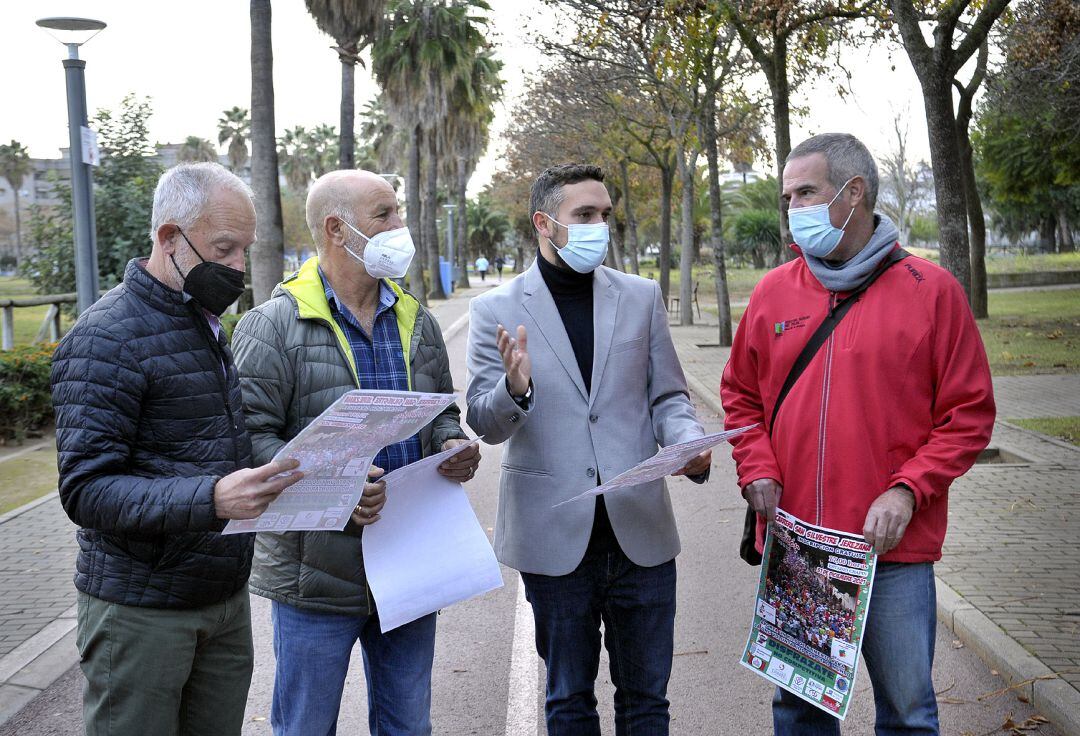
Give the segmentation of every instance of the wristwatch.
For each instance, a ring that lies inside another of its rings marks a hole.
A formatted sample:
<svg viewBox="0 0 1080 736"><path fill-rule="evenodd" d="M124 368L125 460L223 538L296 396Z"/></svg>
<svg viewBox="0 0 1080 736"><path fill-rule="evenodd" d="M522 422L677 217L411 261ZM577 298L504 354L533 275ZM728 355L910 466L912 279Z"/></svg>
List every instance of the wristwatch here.
<svg viewBox="0 0 1080 736"><path fill-rule="evenodd" d="M515 395L511 389L508 377L506 383L507 390L514 402L521 408L527 411L531 405L533 394L533 385L531 379L530 380L529 385L525 393L520 396Z"/></svg>

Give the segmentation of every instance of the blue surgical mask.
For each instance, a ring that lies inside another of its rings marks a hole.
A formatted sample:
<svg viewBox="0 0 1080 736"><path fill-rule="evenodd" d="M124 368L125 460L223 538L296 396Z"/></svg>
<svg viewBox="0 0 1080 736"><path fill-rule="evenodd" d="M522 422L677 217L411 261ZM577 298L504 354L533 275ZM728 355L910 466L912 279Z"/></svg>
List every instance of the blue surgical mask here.
<svg viewBox="0 0 1080 736"><path fill-rule="evenodd" d="M562 260L573 270L583 274L590 273L600 266L606 258L609 240L609 229L606 222L582 224L563 225L549 215L551 221L567 229L568 235L567 244L560 248L553 241L549 240Z"/></svg>
<svg viewBox="0 0 1080 736"><path fill-rule="evenodd" d="M854 212L853 207L842 227L837 228L831 224L830 208L851 180L847 180L829 203L793 208L788 211L789 225L794 240L804 253L819 258L826 258L836 250L844 234L844 230Z"/></svg>

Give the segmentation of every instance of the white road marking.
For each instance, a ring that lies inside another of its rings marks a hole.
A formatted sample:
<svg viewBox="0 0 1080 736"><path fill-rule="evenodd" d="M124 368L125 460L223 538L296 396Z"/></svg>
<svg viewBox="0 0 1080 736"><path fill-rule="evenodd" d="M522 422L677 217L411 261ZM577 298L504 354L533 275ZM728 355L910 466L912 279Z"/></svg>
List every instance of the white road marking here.
<svg viewBox="0 0 1080 736"><path fill-rule="evenodd" d="M507 703L506 736L536 736L541 717L538 696L538 677L540 661L535 649L534 623L530 604L525 599L523 582L518 575L517 594Z"/></svg>

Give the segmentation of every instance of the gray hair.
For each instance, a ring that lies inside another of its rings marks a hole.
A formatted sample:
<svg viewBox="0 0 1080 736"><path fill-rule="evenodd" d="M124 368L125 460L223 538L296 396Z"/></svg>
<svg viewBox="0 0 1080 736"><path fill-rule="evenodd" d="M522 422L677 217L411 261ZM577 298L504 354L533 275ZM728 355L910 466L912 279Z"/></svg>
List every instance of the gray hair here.
<svg viewBox="0 0 1080 736"><path fill-rule="evenodd" d="M826 160L828 181L837 191L857 175L865 182L866 188L865 202L868 210L873 212L879 188L879 179L878 170L873 157L864 144L852 135L844 133L827 133L814 136L804 141L794 148L784 163L817 153L822 154Z"/></svg>
<svg viewBox="0 0 1080 736"><path fill-rule="evenodd" d="M155 188L151 218L150 239L155 243L157 230L164 224L173 223L184 229L192 227L201 215L211 196L218 189L230 190L254 198L253 190L241 179L218 163L203 162L181 164L168 169L161 175Z"/></svg>
<svg viewBox="0 0 1080 736"><path fill-rule="evenodd" d="M323 225L327 217L334 217L340 220L353 224L353 213L349 206L335 197L323 197L321 202L316 202L309 196L305 212L306 222L316 248L316 254L322 255L325 244Z"/></svg>

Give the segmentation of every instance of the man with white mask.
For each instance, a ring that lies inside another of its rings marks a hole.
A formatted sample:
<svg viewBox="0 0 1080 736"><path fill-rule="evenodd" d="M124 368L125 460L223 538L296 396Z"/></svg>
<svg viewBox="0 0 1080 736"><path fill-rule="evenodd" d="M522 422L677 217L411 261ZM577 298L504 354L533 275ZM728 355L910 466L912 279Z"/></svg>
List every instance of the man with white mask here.
<svg viewBox="0 0 1080 736"><path fill-rule="evenodd" d="M534 265L521 276L473 300L470 311L468 423L488 443L506 442L494 547L501 562L520 571L527 598L533 607L538 652L547 666L546 720L549 735L600 735L594 686L598 670L603 621L615 692L616 733L667 734L669 719L666 689L672 665L678 537L670 499L662 479L613 495L556 506L647 459L662 446L702 436L670 334L663 300L656 282L603 267L612 204L597 166L563 165L546 169L532 185L530 211L540 247ZM708 450L679 471L700 483L706 479L712 458Z"/></svg>
<svg viewBox="0 0 1080 736"><path fill-rule="evenodd" d="M318 253L275 289L271 299L250 312L238 323L233 343L243 391L246 420L256 459L269 458L345 392L358 388L450 393L454 390L442 333L434 317L413 296L389 279L404 277L415 251L410 236L400 217L395 192L381 177L366 171L340 170L318 178L309 191L305 215ZM379 451L359 505L343 532L258 533L250 590L272 600L276 672L271 720L275 735L333 735L353 645L360 640L367 676L369 727L371 734L430 734L430 694L436 618L434 613L383 634L364 573L361 539L363 527L377 522L385 500L385 484L377 480L380 475L465 442L456 405L451 405L415 436ZM462 451L439 469L446 476L463 482L473 478L480 457L475 447Z"/></svg>

